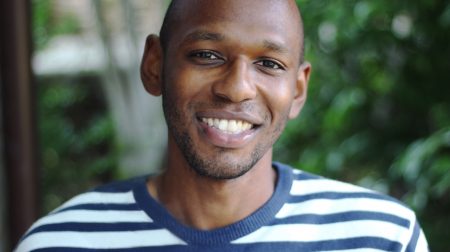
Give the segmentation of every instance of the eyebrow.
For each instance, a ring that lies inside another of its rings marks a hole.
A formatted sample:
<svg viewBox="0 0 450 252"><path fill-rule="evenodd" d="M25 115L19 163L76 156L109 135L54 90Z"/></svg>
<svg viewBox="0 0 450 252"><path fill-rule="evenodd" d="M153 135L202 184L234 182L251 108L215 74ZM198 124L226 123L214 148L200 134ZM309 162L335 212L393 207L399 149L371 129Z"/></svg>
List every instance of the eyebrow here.
<svg viewBox="0 0 450 252"><path fill-rule="evenodd" d="M289 51L288 48L278 43L267 40L264 40L263 43L264 48L275 51L276 52L283 53L287 53Z"/></svg>
<svg viewBox="0 0 450 252"><path fill-rule="evenodd" d="M219 33L212 32L204 30L197 30L187 35L185 39L182 43L182 44L191 42L200 41L222 41L226 38L223 34ZM283 45L279 43L268 40L264 40L262 45L266 49L285 54L289 52L289 49Z"/></svg>
<svg viewBox="0 0 450 252"><path fill-rule="evenodd" d="M221 41L225 39L225 37L223 34L205 31L203 30L199 30L193 32L188 35L183 43L190 42L206 40L213 41Z"/></svg>

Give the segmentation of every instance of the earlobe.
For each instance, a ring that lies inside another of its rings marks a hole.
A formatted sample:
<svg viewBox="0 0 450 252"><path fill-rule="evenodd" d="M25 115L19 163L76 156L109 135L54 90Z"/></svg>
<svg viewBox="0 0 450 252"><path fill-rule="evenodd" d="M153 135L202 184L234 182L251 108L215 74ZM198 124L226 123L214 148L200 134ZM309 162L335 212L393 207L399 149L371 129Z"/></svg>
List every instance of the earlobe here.
<svg viewBox="0 0 450 252"><path fill-rule="evenodd" d="M288 115L289 119L293 119L297 117L304 105L306 101L308 84L311 71L311 67L310 63L306 62L304 62L298 69L296 85L295 90L295 95Z"/></svg>
<svg viewBox="0 0 450 252"><path fill-rule="evenodd" d="M141 62L141 66L140 70L141 74L141 79L145 88L147 92L155 96L161 95L161 87L163 56L162 49L160 43L159 37L153 34L152 34L147 37L143 57Z"/></svg>

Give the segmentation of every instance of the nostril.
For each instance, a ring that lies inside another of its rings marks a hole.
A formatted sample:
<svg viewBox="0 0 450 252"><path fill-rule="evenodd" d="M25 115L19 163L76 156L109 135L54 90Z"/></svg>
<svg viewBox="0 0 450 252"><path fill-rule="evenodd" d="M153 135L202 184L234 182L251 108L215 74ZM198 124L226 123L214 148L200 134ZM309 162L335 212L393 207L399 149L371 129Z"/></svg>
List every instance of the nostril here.
<svg viewBox="0 0 450 252"><path fill-rule="evenodd" d="M215 92L214 94L222 101L228 102L232 101L228 96L222 93L219 93Z"/></svg>
<svg viewBox="0 0 450 252"><path fill-rule="evenodd" d="M240 83L222 83L214 86L212 90L214 95L225 101L237 103L253 99L257 96L256 89L253 85L246 82L242 82Z"/></svg>

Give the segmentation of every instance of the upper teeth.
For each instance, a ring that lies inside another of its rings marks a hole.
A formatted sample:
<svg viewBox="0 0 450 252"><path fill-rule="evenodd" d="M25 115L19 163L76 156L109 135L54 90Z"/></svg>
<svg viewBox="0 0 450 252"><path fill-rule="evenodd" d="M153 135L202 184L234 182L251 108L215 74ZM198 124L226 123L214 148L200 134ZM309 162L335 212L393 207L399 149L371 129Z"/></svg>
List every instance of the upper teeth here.
<svg viewBox="0 0 450 252"><path fill-rule="evenodd" d="M251 128L253 126L249 123L244 121L238 120L229 120L213 118L202 118L203 122L208 124L211 127L213 127L225 132L225 133L234 134L240 133Z"/></svg>

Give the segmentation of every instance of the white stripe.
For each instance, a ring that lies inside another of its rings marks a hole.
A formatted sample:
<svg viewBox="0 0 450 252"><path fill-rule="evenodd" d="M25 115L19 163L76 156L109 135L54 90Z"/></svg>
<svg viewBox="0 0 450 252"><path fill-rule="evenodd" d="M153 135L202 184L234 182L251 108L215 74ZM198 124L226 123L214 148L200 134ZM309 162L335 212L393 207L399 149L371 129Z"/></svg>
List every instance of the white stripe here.
<svg viewBox="0 0 450 252"><path fill-rule="evenodd" d="M389 201L369 198L348 198L346 199L316 199L299 203L288 203L284 204L280 211L276 214L276 218L283 218L296 215L305 214L329 214L340 213L348 211L369 211L390 214L395 213L395 215L408 219L414 219L414 213L410 210L397 203Z"/></svg>
<svg viewBox="0 0 450 252"><path fill-rule="evenodd" d="M314 180L294 180L290 193L293 195L304 195L316 193L320 193L329 191L338 192L374 192L370 190L360 187L346 183L342 182L325 179L316 179Z"/></svg>
<svg viewBox="0 0 450 252"><path fill-rule="evenodd" d="M398 238L399 234L405 235L404 229L396 225L386 222L364 220L362 221L354 221L319 225L311 224L292 224L269 226L265 226L246 236L240 238L232 242L235 244L262 242L314 242L324 240L329 240L351 238L368 236L371 237L378 237L396 241L399 240L404 240L403 236Z"/></svg>
<svg viewBox="0 0 450 252"><path fill-rule="evenodd" d="M152 219L143 211L138 210L134 211L110 210L73 210L67 211L60 212L46 216L46 217L42 219L49 223L74 222L76 222L114 223L121 222L152 222Z"/></svg>
<svg viewBox="0 0 450 252"><path fill-rule="evenodd" d="M31 235L24 240L16 250L18 252L26 252L37 249L51 247L65 247L78 248L101 249L114 249L138 247L149 246L184 245L187 244L164 228L159 230L141 231L113 232L42 232Z"/></svg>
<svg viewBox="0 0 450 252"><path fill-rule="evenodd" d="M53 211L53 212L69 207L82 204L131 204L136 203L132 191L124 193L119 193L97 192L89 192L78 195L68 201Z"/></svg>
<svg viewBox="0 0 450 252"><path fill-rule="evenodd" d="M416 251L420 252L424 252L429 251L428 245L424 234L422 230L421 229L420 233L416 247Z"/></svg>
<svg viewBox="0 0 450 252"><path fill-rule="evenodd" d="M90 223L106 223L129 222L154 222L145 212L141 211L124 211L108 210L104 211L92 210L69 210L48 215L40 219L31 226L30 230L43 225L61 223L69 222Z"/></svg>
<svg viewBox="0 0 450 252"><path fill-rule="evenodd" d="M292 169L292 172L297 175L300 174L305 173L303 171L296 169Z"/></svg>

